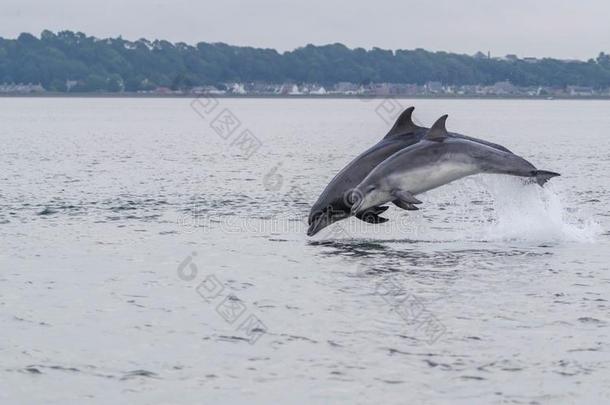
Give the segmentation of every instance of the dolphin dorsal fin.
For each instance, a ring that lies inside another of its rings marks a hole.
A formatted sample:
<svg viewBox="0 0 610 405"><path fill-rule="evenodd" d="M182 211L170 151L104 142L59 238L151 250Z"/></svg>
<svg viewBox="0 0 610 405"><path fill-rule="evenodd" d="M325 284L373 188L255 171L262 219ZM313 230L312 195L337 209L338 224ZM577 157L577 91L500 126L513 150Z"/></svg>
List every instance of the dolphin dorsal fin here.
<svg viewBox="0 0 610 405"><path fill-rule="evenodd" d="M446 129L446 121L449 115L443 115L436 121L426 134L424 138L431 141L441 142L448 137L448 133Z"/></svg>
<svg viewBox="0 0 610 405"><path fill-rule="evenodd" d="M391 129L386 135L384 139L393 137L405 134L409 134L420 128L420 127L415 124L412 119L412 114L414 110L413 105L403 111L397 119L395 123Z"/></svg>

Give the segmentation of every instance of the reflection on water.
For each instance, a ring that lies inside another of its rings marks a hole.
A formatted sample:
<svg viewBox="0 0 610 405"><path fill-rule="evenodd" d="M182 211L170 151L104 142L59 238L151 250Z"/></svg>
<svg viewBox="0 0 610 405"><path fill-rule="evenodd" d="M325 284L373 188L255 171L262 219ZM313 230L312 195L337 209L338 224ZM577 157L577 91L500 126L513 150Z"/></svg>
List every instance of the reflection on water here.
<svg viewBox="0 0 610 405"><path fill-rule="evenodd" d="M333 257L339 255L374 259L385 262L396 261L414 266L429 264L440 267L461 265L461 259L476 260L491 260L526 256L531 257L553 254L549 252L518 250L520 249L501 250L487 249L471 249L445 250L447 244L455 244L456 242L443 241L441 250L434 250L430 253L425 252L430 248L431 243L404 239L406 240L346 240L308 241L308 245L330 248L319 251L321 255Z"/></svg>

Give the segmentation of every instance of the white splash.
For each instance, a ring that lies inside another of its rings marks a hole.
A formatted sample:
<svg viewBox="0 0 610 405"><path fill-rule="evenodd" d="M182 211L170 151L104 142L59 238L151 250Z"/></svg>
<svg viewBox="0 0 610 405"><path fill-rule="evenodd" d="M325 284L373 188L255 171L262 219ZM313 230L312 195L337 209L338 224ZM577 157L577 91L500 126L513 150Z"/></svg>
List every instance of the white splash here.
<svg viewBox="0 0 610 405"><path fill-rule="evenodd" d="M534 184L524 184L522 179L505 176L482 176L480 179L493 200L493 210L491 214L491 226L486 227L487 239L498 240L532 240L544 242L562 241L593 242L602 233L601 226L585 213L574 207L566 208L563 203L552 181L542 188Z"/></svg>

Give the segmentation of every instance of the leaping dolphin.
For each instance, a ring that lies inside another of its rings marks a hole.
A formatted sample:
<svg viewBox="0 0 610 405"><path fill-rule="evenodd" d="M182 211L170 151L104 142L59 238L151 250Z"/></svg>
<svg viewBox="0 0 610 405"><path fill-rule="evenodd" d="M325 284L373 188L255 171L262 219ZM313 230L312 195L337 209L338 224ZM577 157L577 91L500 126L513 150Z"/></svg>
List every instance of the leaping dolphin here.
<svg viewBox="0 0 610 405"><path fill-rule="evenodd" d="M352 190L379 164L395 153L420 141L429 129L415 124L411 118L415 107L410 107L401 113L393 126L381 141L361 154L353 160L334 177L324 190L310 211L307 235L312 236L327 226L337 221L347 218L351 215L351 207L353 203L350 199ZM356 215L361 220L371 223L382 223L388 220L378 215L389 207L375 206L365 212L361 212ZM496 149L510 153L510 151L502 146L482 140L455 133L449 133L449 137L455 137L480 143ZM398 199L393 203L401 208L409 210L415 208L411 205L404 205Z"/></svg>
<svg viewBox="0 0 610 405"><path fill-rule="evenodd" d="M534 178L541 187L551 178L559 175L558 173L536 169L531 163L517 155L470 140L451 137L445 126L448 115L444 115L432 126L421 141L396 153L381 163L354 189L352 197L354 201L351 211L353 215L359 215L369 209L396 200L403 206L417 209L416 205L421 204L416 195L441 186L464 177L480 173L493 173Z"/></svg>
<svg viewBox="0 0 610 405"><path fill-rule="evenodd" d="M352 203L349 199L351 190L367 176L374 167L396 152L418 142L426 133L427 129L416 125L412 120L412 113L415 107L409 107L400 115L394 125L382 140L358 156L337 174L326 187L310 211L307 235L312 236L327 226L335 222L349 217ZM356 215L359 219L372 223L378 223L387 222L386 218L379 217L378 214L385 211L388 207L378 207L364 215Z"/></svg>

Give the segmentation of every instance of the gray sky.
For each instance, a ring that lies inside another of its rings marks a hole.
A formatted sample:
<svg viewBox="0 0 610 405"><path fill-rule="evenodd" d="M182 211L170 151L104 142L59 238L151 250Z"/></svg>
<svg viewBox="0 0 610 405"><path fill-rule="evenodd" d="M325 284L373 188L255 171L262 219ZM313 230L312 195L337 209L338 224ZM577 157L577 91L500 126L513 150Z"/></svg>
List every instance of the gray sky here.
<svg viewBox="0 0 610 405"><path fill-rule="evenodd" d="M59 30L68 29L102 37L122 35L126 39L148 38L195 43L200 41L273 48L287 50L310 43L319 44L341 42L351 47L398 49L422 48L472 54L478 50L488 51L497 56L513 52L521 56L544 56L585 59L596 56L601 51L610 52L610 2L606 0L529 0L496 1L488 0L379 0L375 2L351 0L219 0L215 1L153 0L0 0L0 36L12 38L23 32L38 34L44 29Z"/></svg>

